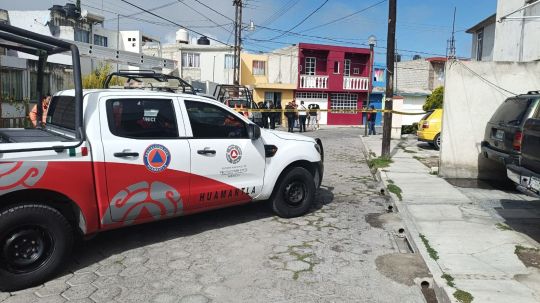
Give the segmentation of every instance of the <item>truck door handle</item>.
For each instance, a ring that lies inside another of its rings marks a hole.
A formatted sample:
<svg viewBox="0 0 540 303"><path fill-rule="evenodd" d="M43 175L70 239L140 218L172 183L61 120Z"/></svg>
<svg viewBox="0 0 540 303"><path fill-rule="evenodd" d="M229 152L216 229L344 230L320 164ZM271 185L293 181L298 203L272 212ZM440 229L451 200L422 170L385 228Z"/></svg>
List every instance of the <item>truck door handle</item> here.
<svg viewBox="0 0 540 303"><path fill-rule="evenodd" d="M217 151L208 149L204 149L202 150L198 150L197 153L201 155L211 154L214 155L217 153L215 152Z"/></svg>
<svg viewBox="0 0 540 303"><path fill-rule="evenodd" d="M113 154L115 155L113 156L118 157L122 157L120 158L129 157L138 157L139 155L139 153L137 152L117 152Z"/></svg>

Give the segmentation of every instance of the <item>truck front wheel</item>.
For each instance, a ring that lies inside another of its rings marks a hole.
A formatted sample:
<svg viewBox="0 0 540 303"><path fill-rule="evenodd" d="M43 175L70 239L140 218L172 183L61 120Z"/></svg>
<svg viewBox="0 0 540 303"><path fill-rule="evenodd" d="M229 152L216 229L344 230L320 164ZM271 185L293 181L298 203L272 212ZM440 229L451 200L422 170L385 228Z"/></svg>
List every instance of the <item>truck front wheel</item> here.
<svg viewBox="0 0 540 303"><path fill-rule="evenodd" d="M55 209L48 206L36 204L15 205L0 213L0 291L12 291L22 289L42 283L51 277L66 262L71 250L73 241L73 230L64 216Z"/></svg>
<svg viewBox="0 0 540 303"><path fill-rule="evenodd" d="M300 167L294 167L286 172L277 187L272 199L272 206L275 213L280 217L287 218L297 217L306 214L312 205L314 200L316 188L314 183L314 179L310 172L304 168Z"/></svg>

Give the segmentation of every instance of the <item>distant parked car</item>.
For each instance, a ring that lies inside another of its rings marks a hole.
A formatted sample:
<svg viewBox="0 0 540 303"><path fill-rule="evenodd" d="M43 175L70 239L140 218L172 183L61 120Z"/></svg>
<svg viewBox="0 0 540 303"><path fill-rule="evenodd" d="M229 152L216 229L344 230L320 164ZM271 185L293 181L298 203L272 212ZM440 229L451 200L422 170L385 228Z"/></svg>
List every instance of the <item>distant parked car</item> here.
<svg viewBox="0 0 540 303"><path fill-rule="evenodd" d="M540 197L540 110L537 110L533 118L526 121L523 129L523 133L521 149L521 160L519 165L511 164L507 166L507 175L510 180L517 184L519 190L536 197Z"/></svg>
<svg viewBox="0 0 540 303"><path fill-rule="evenodd" d="M510 164L519 164L521 153L523 132L523 127L527 119L532 117L538 110L540 101L540 93L536 90L531 92L506 99L499 107L488 122L485 131L484 141L481 142L481 150L484 157L501 163L505 165Z"/></svg>
<svg viewBox="0 0 540 303"><path fill-rule="evenodd" d="M421 119L418 124L418 129L417 134L419 142L420 141L426 142L439 151L441 142L440 136L442 123L442 119L443 109L435 109L427 112Z"/></svg>

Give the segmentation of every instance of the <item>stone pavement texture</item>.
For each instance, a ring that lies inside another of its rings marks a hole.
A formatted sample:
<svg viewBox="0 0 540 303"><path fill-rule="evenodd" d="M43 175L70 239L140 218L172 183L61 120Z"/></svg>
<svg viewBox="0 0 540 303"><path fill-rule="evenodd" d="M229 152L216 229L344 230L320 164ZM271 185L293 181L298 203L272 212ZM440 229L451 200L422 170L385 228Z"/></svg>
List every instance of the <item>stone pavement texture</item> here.
<svg viewBox="0 0 540 303"><path fill-rule="evenodd" d="M380 226L374 227L365 220L369 214L385 214L387 198L379 195L377 182L372 177L361 150L357 128L331 128L307 134L321 137L325 145L325 176L313 210L306 216L288 220L275 217L266 203L258 203L107 232L78 245L72 260L67 260L67 270L55 279L40 286L13 293L0 293L0 301L7 303L22 302L264 302L424 302L420 288L412 283L413 276L427 274L413 268L411 279L404 278L409 269L408 263L401 261L399 250L392 234Z"/></svg>
<svg viewBox="0 0 540 303"><path fill-rule="evenodd" d="M387 168L381 169L381 176L386 184L392 183L401 189L402 201L396 196L395 201L411 235L424 258L438 285L444 289L449 299L457 302L453 296L457 288L469 292L474 298L474 302L540 302L540 279L539 270L534 267L527 267L516 254L516 246L539 247L538 243L525 234L504 227L502 218L493 214L493 208L487 208L477 201L509 199L530 203L530 199L518 194L509 194L495 190L462 189L452 185L445 180L429 173L430 169L419 161L434 154L427 145L418 144L415 138L393 141L393 163ZM363 139L369 150L378 156L380 152L381 140L380 135ZM424 236L430 246L438 255L437 261L429 254L419 235ZM454 277L455 288L448 286L446 281L440 277L443 273ZM540 214L537 209L532 215L538 217Z"/></svg>

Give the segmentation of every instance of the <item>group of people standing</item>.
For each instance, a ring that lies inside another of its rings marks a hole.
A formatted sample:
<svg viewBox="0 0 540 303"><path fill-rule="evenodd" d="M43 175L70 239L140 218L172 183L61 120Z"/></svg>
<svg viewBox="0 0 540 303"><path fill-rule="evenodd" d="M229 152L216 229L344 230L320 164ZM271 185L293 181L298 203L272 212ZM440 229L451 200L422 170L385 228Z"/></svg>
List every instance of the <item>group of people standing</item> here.
<svg viewBox="0 0 540 303"><path fill-rule="evenodd" d="M311 104L306 107L304 101L300 101L298 105L294 99L285 106L286 111L285 115L287 118L288 132L294 132L294 126L297 125L299 126L300 132L306 132L306 122L312 130L319 129L319 119L320 115L318 109L320 109L319 105L315 104Z"/></svg>

